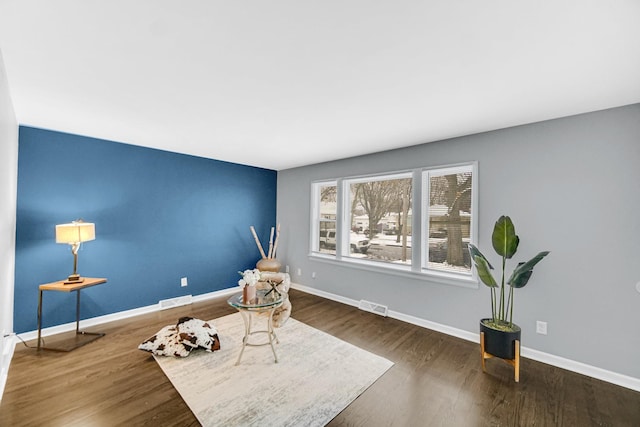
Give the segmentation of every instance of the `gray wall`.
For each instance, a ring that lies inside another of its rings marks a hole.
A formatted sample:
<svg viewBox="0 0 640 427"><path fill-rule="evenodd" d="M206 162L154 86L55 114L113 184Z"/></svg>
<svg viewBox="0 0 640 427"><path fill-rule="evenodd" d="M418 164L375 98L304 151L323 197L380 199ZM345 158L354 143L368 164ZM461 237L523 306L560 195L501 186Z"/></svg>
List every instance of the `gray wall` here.
<svg viewBox="0 0 640 427"><path fill-rule="evenodd" d="M315 180L427 166L443 165L476 160L479 166L479 247L492 261L497 261L490 240L494 222L502 214L511 215L521 242L515 261L524 261L544 249L552 253L537 266L529 284L516 292L514 319L523 329L523 346L640 379L640 335L637 330L640 320L640 294L635 287L640 278L637 261L640 250L640 104L426 144L354 158L281 171L278 178L278 221L283 225L279 258L290 267L293 282L356 300L364 299L387 305L392 310L474 333L478 331L478 320L490 314L489 290L484 285L471 289L323 263L309 257L310 183ZM548 336L535 334L535 320L548 321Z"/></svg>
<svg viewBox="0 0 640 427"><path fill-rule="evenodd" d="M1 385L8 366L9 360L3 360L4 354L4 347L8 342L2 337L6 334L13 332L13 298L16 209L17 173L18 141L18 128L8 88L8 83L1 50L0 53L0 394L2 390Z"/></svg>

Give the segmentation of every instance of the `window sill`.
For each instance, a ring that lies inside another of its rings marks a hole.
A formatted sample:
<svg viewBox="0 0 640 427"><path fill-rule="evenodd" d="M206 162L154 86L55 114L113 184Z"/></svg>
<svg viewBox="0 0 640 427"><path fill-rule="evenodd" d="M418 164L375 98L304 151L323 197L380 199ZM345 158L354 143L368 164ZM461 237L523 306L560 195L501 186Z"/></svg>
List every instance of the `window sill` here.
<svg viewBox="0 0 640 427"><path fill-rule="evenodd" d="M348 268L360 269L382 274L404 277L416 280L426 281L445 285L461 287L473 289L478 289L479 283L476 278L470 277L468 278L454 277L445 273L427 272L422 272L411 270L409 266L403 266L391 264L386 264L380 265L381 263L373 261L368 261L346 257L339 260L333 256L320 254L311 252L307 255L310 260Z"/></svg>

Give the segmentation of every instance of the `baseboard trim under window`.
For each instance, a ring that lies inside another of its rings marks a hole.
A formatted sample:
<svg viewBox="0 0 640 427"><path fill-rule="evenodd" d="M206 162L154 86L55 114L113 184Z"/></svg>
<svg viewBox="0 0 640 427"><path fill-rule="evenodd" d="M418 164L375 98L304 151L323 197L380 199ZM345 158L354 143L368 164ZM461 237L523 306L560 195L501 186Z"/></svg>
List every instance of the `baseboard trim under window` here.
<svg viewBox="0 0 640 427"><path fill-rule="evenodd" d="M530 348L521 346L521 356L526 358L571 371L583 375L640 392L640 379L611 371ZM423 319L395 311L389 309L388 317L446 334L479 344L479 333L474 333ZM355 300L299 284L291 283L291 288L311 294L359 308L360 301Z"/></svg>

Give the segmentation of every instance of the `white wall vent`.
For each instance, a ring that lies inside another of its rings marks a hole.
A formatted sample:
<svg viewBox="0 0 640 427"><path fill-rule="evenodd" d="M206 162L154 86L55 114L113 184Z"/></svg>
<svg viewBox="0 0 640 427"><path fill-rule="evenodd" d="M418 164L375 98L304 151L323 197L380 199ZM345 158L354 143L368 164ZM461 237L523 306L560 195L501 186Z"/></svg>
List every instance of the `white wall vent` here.
<svg viewBox="0 0 640 427"><path fill-rule="evenodd" d="M159 301L159 306L161 310L167 309L180 306L187 305L192 303L192 295L187 295L169 299Z"/></svg>
<svg viewBox="0 0 640 427"><path fill-rule="evenodd" d="M384 305L379 304L363 300L360 300L359 305L359 309L381 315L387 318L388 312L388 307Z"/></svg>

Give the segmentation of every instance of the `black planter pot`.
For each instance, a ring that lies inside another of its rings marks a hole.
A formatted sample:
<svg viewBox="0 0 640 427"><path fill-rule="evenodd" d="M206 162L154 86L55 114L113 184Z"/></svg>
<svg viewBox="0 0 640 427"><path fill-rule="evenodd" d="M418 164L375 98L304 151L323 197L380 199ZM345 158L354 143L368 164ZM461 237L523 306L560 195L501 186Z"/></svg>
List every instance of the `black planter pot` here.
<svg viewBox="0 0 640 427"><path fill-rule="evenodd" d="M521 332L520 327L514 324L513 325L517 330L512 332L508 331L497 330L485 325L484 321L490 321L493 319L482 319L480 322L480 332L484 334L484 344L485 352L497 357L504 359L516 359L515 342L516 340L520 341L521 337Z"/></svg>

